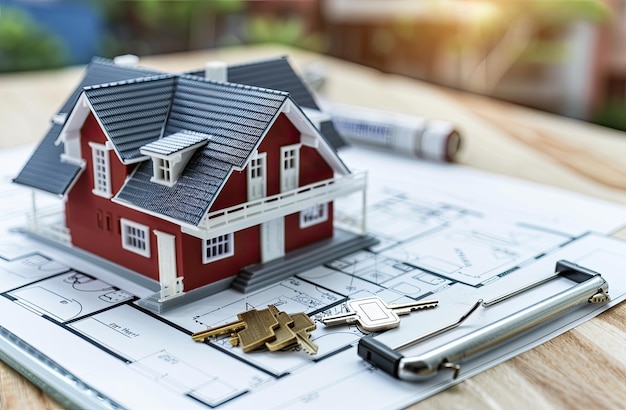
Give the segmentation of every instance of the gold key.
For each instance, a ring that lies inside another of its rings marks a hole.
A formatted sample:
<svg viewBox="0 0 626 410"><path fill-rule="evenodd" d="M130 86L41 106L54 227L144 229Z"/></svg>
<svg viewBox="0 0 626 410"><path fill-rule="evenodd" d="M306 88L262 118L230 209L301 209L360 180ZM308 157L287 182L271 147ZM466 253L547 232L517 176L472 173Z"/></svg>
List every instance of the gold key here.
<svg viewBox="0 0 626 410"><path fill-rule="evenodd" d="M297 313L291 314L291 318L293 321L293 326L292 331L295 333L297 341L303 351L311 355L316 354L318 350L318 346L311 340L309 332L316 329L316 325L306 313Z"/></svg>
<svg viewBox="0 0 626 410"><path fill-rule="evenodd" d="M275 339L274 328L278 327L279 323L272 313L267 309L259 310L253 309L237 315L239 320L228 323L209 329L192 334L192 339L201 343L208 338L217 338L223 336L236 334L237 342L233 341L234 337L231 337L231 345L241 345L244 352L248 352L262 346L265 342Z"/></svg>
<svg viewBox="0 0 626 410"><path fill-rule="evenodd" d="M268 305L267 309L258 310L254 309L238 314L238 320L201 331L192 334L192 339L198 342L202 342L209 338L215 338L230 335L229 343L234 347L240 345L245 353L255 350L265 345L269 351L274 351L288 349L295 344L299 345L303 351L309 354L317 354L318 347L310 338L309 332L316 328L315 323L304 313L288 314L280 311L273 305Z"/></svg>
<svg viewBox="0 0 626 410"><path fill-rule="evenodd" d="M275 333L274 329L278 327L279 323L277 319L269 309L256 310L254 309L238 314L238 318L246 323L245 329L238 332L238 339L243 351L248 352L256 349L262 346L267 342L275 339Z"/></svg>
<svg viewBox="0 0 626 410"><path fill-rule="evenodd" d="M274 330L275 340L264 343L268 349L268 350L273 351L281 350L295 343L297 337L291 327L295 324L290 315L284 312L279 312L277 308L273 305L269 305L268 308L271 313L275 316L280 326Z"/></svg>
<svg viewBox="0 0 626 410"><path fill-rule="evenodd" d="M244 321L239 320L231 322L211 328L201 331L196 332L192 334L192 340L199 342L204 342L208 338L217 338L223 336L234 334L239 331L245 328L246 324Z"/></svg>

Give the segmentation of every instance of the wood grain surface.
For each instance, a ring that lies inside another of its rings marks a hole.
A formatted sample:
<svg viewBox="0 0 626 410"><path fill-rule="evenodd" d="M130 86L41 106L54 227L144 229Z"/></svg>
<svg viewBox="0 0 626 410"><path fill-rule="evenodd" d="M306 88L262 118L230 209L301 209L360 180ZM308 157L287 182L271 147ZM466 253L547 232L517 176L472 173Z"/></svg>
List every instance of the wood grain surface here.
<svg viewBox="0 0 626 410"><path fill-rule="evenodd" d="M626 204L626 133L527 109L499 101L431 85L399 76L384 74L374 70L311 53L274 46L225 49L142 58L141 65L173 72L202 67L209 59L236 62L287 55L297 70L301 72L314 64L326 72L327 78L322 95L332 101L451 121L458 127L463 139L458 162L488 171L512 176L586 194L596 198ZM622 304L554 339L416 405L411 409L618 409L626 406L626 306ZM46 132L49 120L77 84L82 74L82 66L61 70L0 76L0 148L37 142ZM7 366L0 362L0 409L45 408L58 409L60 405ZM626 239L625 230L614 234Z"/></svg>

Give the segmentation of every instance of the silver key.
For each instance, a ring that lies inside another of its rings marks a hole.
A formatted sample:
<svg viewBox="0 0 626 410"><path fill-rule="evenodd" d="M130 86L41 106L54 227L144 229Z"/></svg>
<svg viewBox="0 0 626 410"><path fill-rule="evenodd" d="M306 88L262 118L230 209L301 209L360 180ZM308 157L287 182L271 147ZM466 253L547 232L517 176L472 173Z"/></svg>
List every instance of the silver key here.
<svg viewBox="0 0 626 410"><path fill-rule="evenodd" d="M413 311L423 309L436 307L438 304L438 300L432 300L418 301L400 304L386 304L383 300L375 296L346 301L349 312L335 315L324 316L320 321L327 326L332 326L356 323L359 328L365 332L375 332L394 328L399 326L400 320L399 316L408 314Z"/></svg>

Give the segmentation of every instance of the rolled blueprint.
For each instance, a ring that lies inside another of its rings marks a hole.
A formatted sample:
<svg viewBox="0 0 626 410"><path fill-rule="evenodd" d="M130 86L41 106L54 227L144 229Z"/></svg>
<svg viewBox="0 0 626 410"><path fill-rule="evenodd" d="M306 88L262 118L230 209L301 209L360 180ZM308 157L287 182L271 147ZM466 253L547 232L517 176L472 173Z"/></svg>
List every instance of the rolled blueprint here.
<svg viewBox="0 0 626 410"><path fill-rule="evenodd" d="M431 120L420 117L343 105L333 105L328 111L339 134L349 142L358 145L366 145L390 150L426 159L437 161L452 162L460 148L461 138L459 133L450 122L438 120Z"/></svg>

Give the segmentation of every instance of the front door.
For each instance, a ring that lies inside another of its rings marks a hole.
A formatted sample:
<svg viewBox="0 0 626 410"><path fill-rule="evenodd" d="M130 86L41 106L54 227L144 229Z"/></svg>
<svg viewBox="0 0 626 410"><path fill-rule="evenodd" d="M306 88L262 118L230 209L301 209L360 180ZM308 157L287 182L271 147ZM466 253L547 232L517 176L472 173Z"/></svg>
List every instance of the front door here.
<svg viewBox="0 0 626 410"><path fill-rule="evenodd" d="M261 224L261 252L262 262L267 262L280 257L284 256L285 252L284 225L284 218L282 217Z"/></svg>
<svg viewBox="0 0 626 410"><path fill-rule="evenodd" d="M176 257L175 236L167 233L155 230L154 233L157 238L158 261L159 271L159 281L161 286L159 302L171 298L183 294L183 290L182 277L177 277Z"/></svg>

